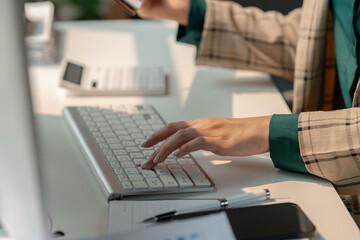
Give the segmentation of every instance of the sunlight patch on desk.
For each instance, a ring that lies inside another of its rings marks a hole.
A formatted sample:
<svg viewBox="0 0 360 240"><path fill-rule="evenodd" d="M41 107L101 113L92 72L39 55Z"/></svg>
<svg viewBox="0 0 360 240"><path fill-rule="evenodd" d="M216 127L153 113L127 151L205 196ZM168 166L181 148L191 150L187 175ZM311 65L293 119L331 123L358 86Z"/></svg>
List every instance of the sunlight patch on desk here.
<svg viewBox="0 0 360 240"><path fill-rule="evenodd" d="M232 163L232 160L214 160L210 161L212 164L213 165L221 165L228 164Z"/></svg>
<svg viewBox="0 0 360 240"><path fill-rule="evenodd" d="M291 112L287 105L285 101L279 92L260 92L258 93L236 93L232 95L232 116L235 118L241 118L250 117L263 116L275 114L287 114L291 113Z"/></svg>
<svg viewBox="0 0 360 240"><path fill-rule="evenodd" d="M269 75L269 74L261 72L255 71L241 70L237 70L235 73L235 77L238 79L250 79L248 78L255 79L266 79L270 78Z"/></svg>
<svg viewBox="0 0 360 240"><path fill-rule="evenodd" d="M176 88L176 91L174 91L174 94L179 94L178 98L181 108L184 108L189 96L196 74L197 68L194 63L195 59L196 49L194 46L182 44L174 43L176 40L174 36L169 36L167 40L170 52L171 61L173 69L173 74L172 72L173 79L171 79L171 84L176 84L176 86L171 86L173 89ZM183 61L183 59L187 59L187 61ZM183 70L186 69L186 71Z"/></svg>
<svg viewBox="0 0 360 240"><path fill-rule="evenodd" d="M139 66L139 55L136 44L136 38L133 33L125 32L102 30L94 30L74 29L67 32L64 47L65 45L64 54L64 59L68 59L89 65L96 65L94 66L103 65L108 67L111 66ZM127 46L125 48L118 45Z"/></svg>

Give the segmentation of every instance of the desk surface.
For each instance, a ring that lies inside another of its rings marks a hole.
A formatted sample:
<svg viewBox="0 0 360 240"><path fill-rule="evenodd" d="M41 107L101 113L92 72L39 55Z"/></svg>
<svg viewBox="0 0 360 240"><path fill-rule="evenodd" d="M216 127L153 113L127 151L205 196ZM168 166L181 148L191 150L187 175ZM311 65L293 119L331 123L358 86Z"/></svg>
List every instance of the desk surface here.
<svg viewBox="0 0 360 240"><path fill-rule="evenodd" d="M30 67L31 82L42 156L42 162L44 194L49 214L53 217L54 230L63 230L69 238L95 236L106 234L108 221L108 204L76 143L61 116L61 110L64 106L75 105L142 104L153 104L167 122L208 117L242 117L262 114L285 113L289 111L267 74L216 68L194 67L195 47L175 43L176 25L168 22L144 21L96 21L94 22L78 22L56 23L56 28L64 32L72 28L112 30L120 32L135 39L131 48L135 53L130 53L128 44L119 44L113 47L126 53L111 55L112 61L127 62L138 65L161 64L169 76L169 94L165 96L145 97L78 97L66 95L66 91L57 87L61 70L60 65L40 66ZM287 172L274 168L268 154L248 157L220 157L206 152L200 151L193 154L217 185L217 191L203 194L186 194L166 196L166 198L189 198L222 197L258 189L269 188L274 198L291 198L296 201L317 227L319 234L316 238L335 239L360 239L359 231L331 184L326 181L309 175ZM270 99L267 104L261 104L261 98Z"/></svg>

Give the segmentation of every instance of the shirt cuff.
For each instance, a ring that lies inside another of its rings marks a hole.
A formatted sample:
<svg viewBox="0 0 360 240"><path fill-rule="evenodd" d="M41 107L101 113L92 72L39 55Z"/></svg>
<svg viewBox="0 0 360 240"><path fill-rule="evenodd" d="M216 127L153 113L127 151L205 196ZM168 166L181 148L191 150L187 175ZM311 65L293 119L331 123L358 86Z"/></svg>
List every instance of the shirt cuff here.
<svg viewBox="0 0 360 240"><path fill-rule="evenodd" d="M269 137L270 155L275 167L291 171L306 173L308 173L301 156L300 151L298 137L298 114L283 114L281 115L273 115L270 121Z"/></svg>
<svg viewBox="0 0 360 240"><path fill-rule="evenodd" d="M206 9L206 5L205 0L191 0L190 4L190 8L187 26L184 26L180 25L178 30L177 37L177 41L180 42L194 45L198 48L200 44L203 28L205 17Z"/></svg>

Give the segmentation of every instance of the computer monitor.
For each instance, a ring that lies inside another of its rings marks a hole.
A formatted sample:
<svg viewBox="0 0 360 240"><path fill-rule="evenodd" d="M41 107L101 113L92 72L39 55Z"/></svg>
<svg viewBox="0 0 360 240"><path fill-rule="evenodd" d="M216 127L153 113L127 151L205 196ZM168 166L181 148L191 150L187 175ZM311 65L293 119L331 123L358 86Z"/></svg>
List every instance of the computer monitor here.
<svg viewBox="0 0 360 240"><path fill-rule="evenodd" d="M48 231L45 222L44 212L42 204L38 167L39 163L35 134L35 129L28 77L26 58L24 43L24 2L21 0L1 0L0 5L0 91L0 204L0 219L5 230L11 238L17 240L29 239L44 240L49 238Z"/></svg>

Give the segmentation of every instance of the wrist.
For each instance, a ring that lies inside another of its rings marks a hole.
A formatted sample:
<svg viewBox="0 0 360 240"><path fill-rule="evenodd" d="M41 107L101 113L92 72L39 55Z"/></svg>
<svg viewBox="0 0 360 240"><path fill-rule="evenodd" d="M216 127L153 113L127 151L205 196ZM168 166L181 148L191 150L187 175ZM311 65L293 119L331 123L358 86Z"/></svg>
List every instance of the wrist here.
<svg viewBox="0 0 360 240"><path fill-rule="evenodd" d="M190 9L190 0L168 0L167 5L168 11L166 11L167 15L167 19L176 21L180 24L185 26L188 24L188 20Z"/></svg>
<svg viewBox="0 0 360 240"><path fill-rule="evenodd" d="M264 145L265 152L269 152L270 150L269 138L270 126L270 122L272 115L263 117L262 126L263 131L262 132L262 137L261 137L263 141Z"/></svg>

